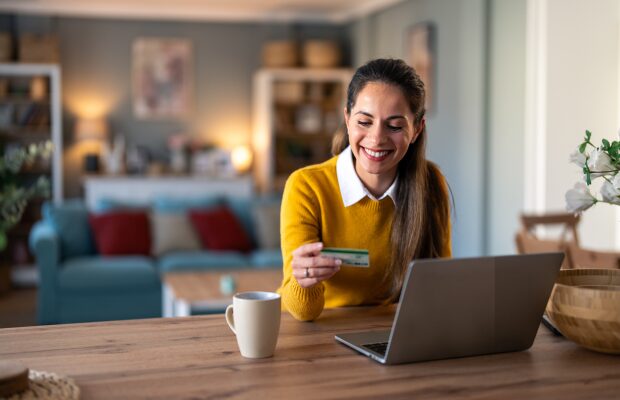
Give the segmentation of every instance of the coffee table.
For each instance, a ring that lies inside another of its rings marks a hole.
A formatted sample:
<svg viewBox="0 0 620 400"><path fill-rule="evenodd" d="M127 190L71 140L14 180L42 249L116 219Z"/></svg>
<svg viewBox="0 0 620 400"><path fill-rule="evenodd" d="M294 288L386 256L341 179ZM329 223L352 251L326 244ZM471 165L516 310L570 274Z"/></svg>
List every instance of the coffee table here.
<svg viewBox="0 0 620 400"><path fill-rule="evenodd" d="M223 269L195 272L172 272L164 274L163 293L163 317L172 317L188 316L197 311L208 312L214 312L223 311L232 301L234 293L246 291L274 291L280 286L282 278L282 267L277 268L245 269ZM234 282L234 290L228 293L221 291L220 284L222 278L227 282Z"/></svg>

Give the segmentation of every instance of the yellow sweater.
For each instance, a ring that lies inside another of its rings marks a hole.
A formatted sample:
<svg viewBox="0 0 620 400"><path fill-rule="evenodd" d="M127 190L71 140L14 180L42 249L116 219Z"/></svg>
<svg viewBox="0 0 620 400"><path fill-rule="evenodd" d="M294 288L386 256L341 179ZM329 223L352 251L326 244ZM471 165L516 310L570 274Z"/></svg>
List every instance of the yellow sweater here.
<svg viewBox="0 0 620 400"><path fill-rule="evenodd" d="M385 269L391 261L390 233L394 210L394 204L389 195L378 202L367 197L348 207L344 207L336 172L337 156L323 163L307 167L294 172L287 181L284 192L281 213L281 243L284 265L282 286L278 289L282 297L282 304L297 320L313 320L319 316L324 307L330 308L344 306L378 304L385 300L389 288L380 285ZM302 288L293 276L291 265L293 251L301 245L322 241L325 247L364 249L369 250L370 268L364 268L344 266L331 278L321 282L310 288ZM446 248L442 252L443 256L450 256L449 226L447 232Z"/></svg>

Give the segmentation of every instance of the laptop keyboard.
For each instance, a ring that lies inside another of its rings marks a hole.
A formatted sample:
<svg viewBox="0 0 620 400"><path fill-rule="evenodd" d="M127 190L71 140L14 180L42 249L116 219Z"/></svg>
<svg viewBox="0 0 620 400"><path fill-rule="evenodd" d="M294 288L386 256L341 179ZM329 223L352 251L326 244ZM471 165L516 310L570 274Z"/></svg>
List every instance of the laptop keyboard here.
<svg viewBox="0 0 620 400"><path fill-rule="evenodd" d="M385 355L387 349L388 343L389 342L381 342L377 343L372 343L363 345L361 346L370 350L383 356Z"/></svg>

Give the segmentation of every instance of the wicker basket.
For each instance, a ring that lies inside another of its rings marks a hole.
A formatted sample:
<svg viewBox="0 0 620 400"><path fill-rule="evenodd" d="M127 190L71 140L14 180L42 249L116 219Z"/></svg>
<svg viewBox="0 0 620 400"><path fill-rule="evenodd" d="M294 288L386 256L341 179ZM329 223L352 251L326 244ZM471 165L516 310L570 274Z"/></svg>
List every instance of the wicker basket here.
<svg viewBox="0 0 620 400"><path fill-rule="evenodd" d="M298 48L296 42L283 40L284 41L272 41L264 44L262 50L262 62L264 67L271 68L280 68L293 67L298 64Z"/></svg>
<svg viewBox="0 0 620 400"><path fill-rule="evenodd" d="M341 53L339 45L336 42L327 40L309 40L304 43L303 50L303 62L305 66L312 68L330 68L339 66L341 61Z"/></svg>
<svg viewBox="0 0 620 400"><path fill-rule="evenodd" d="M51 35L45 35L23 34L19 39L19 62L42 63L58 63L60 59L59 40L57 36Z"/></svg>

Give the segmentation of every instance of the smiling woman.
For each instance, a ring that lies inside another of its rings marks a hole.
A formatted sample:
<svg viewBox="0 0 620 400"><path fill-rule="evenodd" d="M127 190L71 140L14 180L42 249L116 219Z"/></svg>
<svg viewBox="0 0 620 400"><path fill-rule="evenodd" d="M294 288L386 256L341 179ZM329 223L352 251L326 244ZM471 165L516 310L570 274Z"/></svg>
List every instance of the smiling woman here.
<svg viewBox="0 0 620 400"><path fill-rule="evenodd" d="M282 205L281 237L284 262L284 278L280 290L284 307L298 320L312 320L318 317L324 308L394 302L398 299L408 262L416 258L450 257L451 253L450 232L450 197L447 183L437 167L425 158L424 86L415 71L401 60L379 59L371 61L357 70L348 88L346 107L344 111L347 131L336 137L333 144L334 157L324 163L300 169L290 176L285 187ZM368 263L349 265L346 258L337 255L352 252L368 254Z"/></svg>

